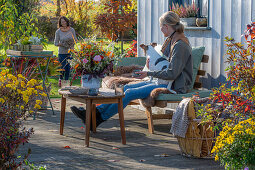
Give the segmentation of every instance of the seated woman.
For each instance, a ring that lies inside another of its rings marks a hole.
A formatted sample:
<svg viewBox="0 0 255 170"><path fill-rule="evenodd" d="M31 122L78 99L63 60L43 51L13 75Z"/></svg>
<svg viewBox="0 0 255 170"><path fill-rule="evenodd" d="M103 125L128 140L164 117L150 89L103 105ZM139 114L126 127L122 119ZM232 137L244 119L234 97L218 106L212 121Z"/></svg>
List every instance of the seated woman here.
<svg viewBox="0 0 255 170"><path fill-rule="evenodd" d="M160 71L152 71L144 72L146 71L135 72L140 75L138 78L143 78L147 76L151 76L156 79L165 80L163 81L155 81L136 83L138 84L125 85L124 88L125 97L123 99L123 107L125 108L132 100L139 99L144 99L148 97L153 89L158 88L167 88L169 81L173 80L172 86L170 88L177 93L187 93L192 82L192 70L193 72L191 49L188 39L185 36L183 32L184 31L184 27L180 22L178 15L170 11L165 13L159 18L160 26L162 32L167 38L163 45L161 50L164 55L168 57L169 65L168 69ZM118 104L103 104L96 107L96 122L97 126L111 117L117 113L118 113ZM85 117L86 111L82 108L78 108L72 105L71 109L74 114L85 122L86 115Z"/></svg>

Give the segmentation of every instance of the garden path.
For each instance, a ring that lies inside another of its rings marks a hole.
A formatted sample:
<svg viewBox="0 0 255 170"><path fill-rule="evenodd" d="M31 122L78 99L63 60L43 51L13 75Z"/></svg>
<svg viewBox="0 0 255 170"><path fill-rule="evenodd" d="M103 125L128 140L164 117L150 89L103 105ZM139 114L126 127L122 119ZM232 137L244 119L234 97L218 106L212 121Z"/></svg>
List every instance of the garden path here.
<svg viewBox="0 0 255 170"><path fill-rule="evenodd" d="M91 133L90 144L90 148L84 147L85 129L83 123L71 113L70 106L75 105L80 107L79 103L68 100L67 105L64 133L64 135L59 135L60 105L60 99L52 99L56 115L53 115L50 109L40 112L35 120L29 119L25 123L26 128L33 127L35 131L28 143L20 147L20 152L25 152L29 146L33 151L29 157L30 162L36 165L46 165L47 169L123 169L208 169L223 169L218 163L211 159L197 159L187 158L180 155L179 147L177 141L169 132L169 120L155 120L155 134L149 134L147 127L147 120L144 111L138 110L129 106L124 111L127 145L122 145L120 141L121 137L119 129L119 123L118 114L113 117L99 126L96 134Z"/></svg>

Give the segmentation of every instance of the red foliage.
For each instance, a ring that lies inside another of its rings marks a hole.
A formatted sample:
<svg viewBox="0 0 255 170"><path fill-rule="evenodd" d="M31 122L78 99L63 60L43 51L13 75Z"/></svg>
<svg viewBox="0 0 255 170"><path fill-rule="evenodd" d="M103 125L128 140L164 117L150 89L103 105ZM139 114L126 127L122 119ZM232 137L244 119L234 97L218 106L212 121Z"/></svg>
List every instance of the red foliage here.
<svg viewBox="0 0 255 170"><path fill-rule="evenodd" d="M231 84L231 88L227 88L226 84L222 84L219 88L214 89L213 93L210 98L212 103L217 105L217 109L212 105L207 105L204 112L206 119L212 120L217 122L217 119L223 117L227 117L235 123L243 119L247 119L249 117L254 117L255 109L255 46L255 23L250 23L252 24L247 25L247 29L245 33L246 46L234 41L234 39L226 37L227 47L226 57L226 61L229 65L226 70L227 75L227 79Z"/></svg>
<svg viewBox="0 0 255 170"><path fill-rule="evenodd" d="M97 16L94 23L100 27L102 32L106 33L107 38L111 39L111 40L115 41L120 33L123 34L125 31L133 29L133 27L137 22L137 13L134 11L123 10L125 9L132 4L130 0L124 0L120 1L114 0L109 0L111 1L106 1L104 4L107 11L106 13L101 14Z"/></svg>
<svg viewBox="0 0 255 170"><path fill-rule="evenodd" d="M126 57L137 57L137 41L135 40L133 40L133 43L129 46L131 47L126 50L126 55L123 56Z"/></svg>

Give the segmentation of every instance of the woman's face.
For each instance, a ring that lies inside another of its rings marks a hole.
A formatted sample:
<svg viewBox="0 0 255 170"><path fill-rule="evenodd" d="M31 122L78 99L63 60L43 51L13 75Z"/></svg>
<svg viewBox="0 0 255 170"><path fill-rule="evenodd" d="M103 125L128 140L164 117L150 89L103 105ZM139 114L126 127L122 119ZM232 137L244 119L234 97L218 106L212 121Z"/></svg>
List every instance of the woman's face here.
<svg viewBox="0 0 255 170"><path fill-rule="evenodd" d="M67 22L63 19L61 19L61 23L62 27L66 27L67 26Z"/></svg>
<svg viewBox="0 0 255 170"><path fill-rule="evenodd" d="M161 30L165 37L167 37L171 35L174 30L173 29L171 26L164 24L163 23L160 27Z"/></svg>

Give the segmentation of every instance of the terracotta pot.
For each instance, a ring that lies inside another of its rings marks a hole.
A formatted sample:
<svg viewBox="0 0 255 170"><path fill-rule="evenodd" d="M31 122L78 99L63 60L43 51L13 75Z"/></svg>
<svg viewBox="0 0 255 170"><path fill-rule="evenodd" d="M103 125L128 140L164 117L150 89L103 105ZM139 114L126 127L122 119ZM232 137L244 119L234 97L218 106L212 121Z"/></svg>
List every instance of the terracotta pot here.
<svg viewBox="0 0 255 170"><path fill-rule="evenodd" d="M30 45L30 50L33 51L38 51L39 52L43 50L43 46L41 45Z"/></svg>
<svg viewBox="0 0 255 170"><path fill-rule="evenodd" d="M207 18L196 18L196 25L199 27L206 27L207 25Z"/></svg>
<svg viewBox="0 0 255 170"><path fill-rule="evenodd" d="M28 45L23 45L23 51L29 51L30 50L30 46Z"/></svg>

